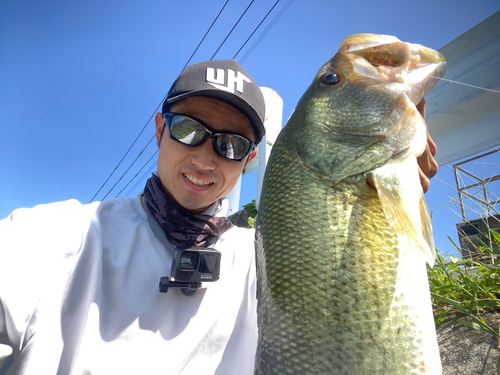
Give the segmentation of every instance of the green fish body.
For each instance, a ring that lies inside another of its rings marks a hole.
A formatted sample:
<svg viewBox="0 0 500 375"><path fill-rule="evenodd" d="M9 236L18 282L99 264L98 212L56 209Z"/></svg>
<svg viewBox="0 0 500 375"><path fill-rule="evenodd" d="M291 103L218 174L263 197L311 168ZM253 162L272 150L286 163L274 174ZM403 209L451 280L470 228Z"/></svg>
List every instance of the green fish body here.
<svg viewBox="0 0 500 375"><path fill-rule="evenodd" d="M255 374L384 374L441 374L441 367L424 260L433 265L435 255L430 219L419 180L416 158L425 148L427 136L425 125L415 106L434 86L437 80L431 77L444 75L445 61L440 53L421 46L401 42L395 37L359 33L346 39L335 56L322 67L280 134L269 159L257 219L256 249L258 284L257 288L259 336Z"/></svg>

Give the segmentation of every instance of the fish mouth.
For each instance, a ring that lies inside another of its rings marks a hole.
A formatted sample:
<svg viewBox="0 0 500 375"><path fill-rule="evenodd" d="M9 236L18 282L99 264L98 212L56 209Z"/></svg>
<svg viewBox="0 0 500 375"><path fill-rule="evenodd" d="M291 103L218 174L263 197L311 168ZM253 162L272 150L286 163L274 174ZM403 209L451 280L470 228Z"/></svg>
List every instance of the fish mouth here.
<svg viewBox="0 0 500 375"><path fill-rule="evenodd" d="M432 90L437 83L439 78L443 77L446 70L446 62L444 56L438 51L416 44L402 42L396 37L384 35L364 34L357 34L346 39L342 44L339 50L350 60L354 69L350 74L350 79L354 81L367 80L371 86L375 83L384 84L405 84L408 88L406 92L409 99L416 105L420 99Z"/></svg>

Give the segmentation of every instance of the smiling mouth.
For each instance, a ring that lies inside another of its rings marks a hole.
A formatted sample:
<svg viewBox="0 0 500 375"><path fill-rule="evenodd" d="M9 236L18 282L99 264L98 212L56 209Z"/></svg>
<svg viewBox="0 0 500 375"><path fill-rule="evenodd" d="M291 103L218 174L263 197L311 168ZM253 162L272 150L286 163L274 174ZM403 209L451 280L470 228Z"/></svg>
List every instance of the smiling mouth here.
<svg viewBox="0 0 500 375"><path fill-rule="evenodd" d="M214 183L215 182L206 181L198 179L195 177L187 174L183 174L183 176L193 183L194 185L198 186L202 186L213 185Z"/></svg>

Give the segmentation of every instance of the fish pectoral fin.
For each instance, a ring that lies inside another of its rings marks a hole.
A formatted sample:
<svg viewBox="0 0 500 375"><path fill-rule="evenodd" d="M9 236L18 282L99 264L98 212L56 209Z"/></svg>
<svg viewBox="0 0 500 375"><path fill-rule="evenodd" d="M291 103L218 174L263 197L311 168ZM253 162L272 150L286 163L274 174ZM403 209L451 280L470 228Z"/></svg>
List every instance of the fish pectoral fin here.
<svg viewBox="0 0 500 375"><path fill-rule="evenodd" d="M426 254L428 263L431 268L433 267L435 260L436 256L435 243L433 233L432 220L422 189L420 197L420 211L422 226L422 233L425 240L430 250L430 254Z"/></svg>
<svg viewBox="0 0 500 375"><path fill-rule="evenodd" d="M435 260L435 252L431 221L430 215L425 200L418 176L418 166L414 157L410 156L389 162L385 165L374 170L370 174L377 191L385 215L391 227L395 229L399 236L406 237L409 241L413 241L423 252L426 260L432 267Z"/></svg>

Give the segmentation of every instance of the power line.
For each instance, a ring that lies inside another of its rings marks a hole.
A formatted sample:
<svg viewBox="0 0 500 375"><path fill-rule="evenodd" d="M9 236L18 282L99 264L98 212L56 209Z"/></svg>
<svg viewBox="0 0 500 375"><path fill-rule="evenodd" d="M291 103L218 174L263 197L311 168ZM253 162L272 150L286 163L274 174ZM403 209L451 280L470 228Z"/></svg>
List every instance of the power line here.
<svg viewBox="0 0 500 375"><path fill-rule="evenodd" d="M257 39L247 51L242 58L240 62L240 64L244 64L243 63L258 45L267 34L281 17L289 7L293 1L294 0L288 0L287 2L273 19L263 32L260 35Z"/></svg>
<svg viewBox="0 0 500 375"><path fill-rule="evenodd" d="M128 168L122 175L119 179L108 192L102 199L104 200L111 192L123 178L125 176L135 163L138 160L145 150L151 143L156 136L153 136L148 143L143 149L132 163Z"/></svg>
<svg viewBox="0 0 500 375"><path fill-rule="evenodd" d="M236 27L239 23L248 10L255 0L252 0L243 13L233 27L216 51L211 58L210 61L213 60L213 59L223 45Z"/></svg>
<svg viewBox="0 0 500 375"><path fill-rule="evenodd" d="M126 152L115 168L92 198L89 203L90 203L95 199L98 194L103 188L121 164L130 151L144 131L156 112L153 113L153 114L148 120L142 129L139 134L133 142L132 144ZM158 109L161 104L160 102L160 105L158 105L156 110ZM106 193L106 197L109 193L109 191L107 195Z"/></svg>
<svg viewBox="0 0 500 375"><path fill-rule="evenodd" d="M151 164L150 168L143 173L139 178L137 182L125 193L126 196L130 196L131 193L136 189L139 184L143 184L141 185L144 186L144 180L146 180L146 177L150 175L157 165L157 163L155 162ZM146 163L146 165L144 167L148 165Z"/></svg>
<svg viewBox="0 0 500 375"><path fill-rule="evenodd" d="M289 7L293 1L294 0L288 0L287 2L281 9L266 28L259 36L257 39L247 51L242 58L240 62L242 64L249 56L258 45L281 17Z"/></svg>
<svg viewBox="0 0 500 375"><path fill-rule="evenodd" d="M246 53L240 63L242 64L245 59L250 55L260 42L266 35L292 3L294 0L289 0L261 34ZM168 95L167 93L157 107L141 132L115 169L103 185L98 192L100 191L121 163L142 133L154 115L158 110ZM138 160L145 150L151 143L154 138L154 136L142 150L126 171L122 175L112 188L108 192L103 199L105 199L118 184ZM215 23L226 6L229 0L227 0L200 42L184 67L183 70L187 67L189 63ZM210 60L214 60L213 59L246 13L255 0L252 0L231 30L227 35ZM277 0L276 2L266 15L240 48L233 58L239 53L262 24L279 2L281 0ZM153 156L147 161L137 173L116 196L117 197L120 195L149 163L158 152L158 149ZM93 200L98 193L97 192L92 200Z"/></svg>
<svg viewBox="0 0 500 375"><path fill-rule="evenodd" d="M262 20L259 24L254 30L244 43L236 53L233 57L234 60L239 53L244 47L254 34L261 25L269 15L279 2L281 0L277 0L273 6Z"/></svg>
<svg viewBox="0 0 500 375"><path fill-rule="evenodd" d="M188 65L194 55L197 51L208 34L219 17L222 12L229 1L229 0L226 1L226 2L215 19L210 27L207 31L202 39L189 59L183 69L184 70Z"/></svg>
<svg viewBox="0 0 500 375"><path fill-rule="evenodd" d="M168 92L160 102L157 106L148 120L132 144L118 163L114 170L111 173L106 180L92 198L89 203L93 202L93 201L99 193L104 187L113 175L117 170L130 151L136 143L162 104L165 100L168 95ZM229 0L227 0L214 20L195 50L187 62L183 69L184 70L187 66L198 49L201 44L204 40L215 23L226 6ZM138 156L127 170L120 178L118 181L119 182L133 165L137 161ZM102 199L106 198L116 185L116 183L107 194ZM139 157L147 147L146 145L139 155ZM150 141L148 145L152 142Z"/></svg>
<svg viewBox="0 0 500 375"><path fill-rule="evenodd" d="M123 188L115 197L115 198L119 196L142 171L150 162L154 157L158 154L159 150L156 150L156 151L144 165L135 175Z"/></svg>

